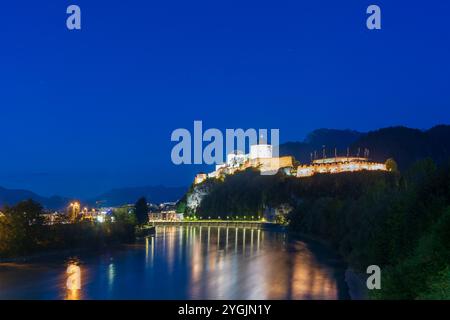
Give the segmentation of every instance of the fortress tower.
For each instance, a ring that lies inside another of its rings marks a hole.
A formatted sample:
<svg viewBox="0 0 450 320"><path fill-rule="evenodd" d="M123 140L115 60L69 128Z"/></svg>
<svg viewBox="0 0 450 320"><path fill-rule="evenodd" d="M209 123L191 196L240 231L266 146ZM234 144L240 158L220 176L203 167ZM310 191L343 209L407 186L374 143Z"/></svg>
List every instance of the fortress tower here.
<svg viewBox="0 0 450 320"><path fill-rule="evenodd" d="M273 157L273 152L272 145L266 144L259 144L255 145L250 146L250 157L249 155L250 160L261 159L268 159Z"/></svg>

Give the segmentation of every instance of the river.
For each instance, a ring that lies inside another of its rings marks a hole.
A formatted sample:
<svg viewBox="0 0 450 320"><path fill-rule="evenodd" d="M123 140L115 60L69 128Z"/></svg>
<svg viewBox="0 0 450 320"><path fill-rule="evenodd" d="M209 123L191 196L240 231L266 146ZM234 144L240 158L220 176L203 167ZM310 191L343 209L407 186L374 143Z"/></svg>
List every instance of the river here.
<svg viewBox="0 0 450 320"><path fill-rule="evenodd" d="M155 235L141 240L135 244L101 252L86 252L71 256L56 256L37 259L24 263L0 263L0 299L349 299L348 289L344 279L345 267L333 253L318 244L292 238L285 233L266 231L256 229L204 227L158 227ZM68 267L77 267L78 287L68 283Z"/></svg>

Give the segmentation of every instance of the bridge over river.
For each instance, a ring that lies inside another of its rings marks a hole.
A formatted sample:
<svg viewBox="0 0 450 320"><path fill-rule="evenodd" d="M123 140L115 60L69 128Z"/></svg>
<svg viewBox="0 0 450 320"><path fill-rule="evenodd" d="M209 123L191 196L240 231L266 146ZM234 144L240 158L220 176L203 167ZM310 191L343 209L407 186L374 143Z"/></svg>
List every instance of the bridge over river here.
<svg viewBox="0 0 450 320"><path fill-rule="evenodd" d="M157 227L164 226L184 226L207 227L220 227L243 228L248 228L266 230L280 231L284 231L285 227L278 224L268 222L254 221L230 221L222 220L184 221L163 221L159 220L157 221L150 221L149 225Z"/></svg>

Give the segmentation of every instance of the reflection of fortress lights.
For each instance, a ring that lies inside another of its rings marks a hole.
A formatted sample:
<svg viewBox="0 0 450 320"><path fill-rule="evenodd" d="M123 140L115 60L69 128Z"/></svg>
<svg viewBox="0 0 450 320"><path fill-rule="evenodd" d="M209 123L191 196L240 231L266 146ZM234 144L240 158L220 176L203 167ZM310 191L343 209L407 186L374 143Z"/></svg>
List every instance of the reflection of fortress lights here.
<svg viewBox="0 0 450 320"><path fill-rule="evenodd" d="M337 156L336 151L334 157L325 158L325 150L323 159L312 159L311 164L305 164L295 165L295 160L293 156L273 157L272 146L267 144L251 145L249 154L244 154L236 152L228 155L226 164L216 165L216 170L208 174L200 173L195 177L194 184L199 184L209 178L215 178L220 179L227 175L231 175L237 172L245 170L248 168L254 168L258 169L263 173L281 171L289 176L302 177L307 177L319 173L326 173L331 174L335 173L361 171L363 170L374 171L387 171L386 164L370 161L368 157L368 150L365 150L364 158L359 156L359 151L357 157L349 156L348 151L346 156Z"/></svg>

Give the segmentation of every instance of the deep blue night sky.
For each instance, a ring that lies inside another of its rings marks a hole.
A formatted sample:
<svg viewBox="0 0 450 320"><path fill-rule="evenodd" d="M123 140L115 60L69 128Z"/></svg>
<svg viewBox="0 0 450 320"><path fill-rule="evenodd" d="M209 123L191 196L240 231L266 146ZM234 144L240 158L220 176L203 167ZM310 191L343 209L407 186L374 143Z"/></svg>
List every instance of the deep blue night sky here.
<svg viewBox="0 0 450 320"><path fill-rule="evenodd" d="M392 125L427 128L439 123L450 123L450 1L366 1L362 0L284 1L177 1L35 0L2 2L0 6L0 72L1 148L0 187L29 189L44 195L58 194L70 196L88 197L115 187L163 184L172 186L189 184L198 168L171 165L171 130L182 127L191 129L195 120L203 120L204 127L229 128L280 128L281 141L300 140L315 128L349 128L364 131ZM379 4L382 10L382 30L370 31L365 27L366 9L369 4ZM82 12L82 31L66 30L66 7L71 4L80 5Z"/></svg>

